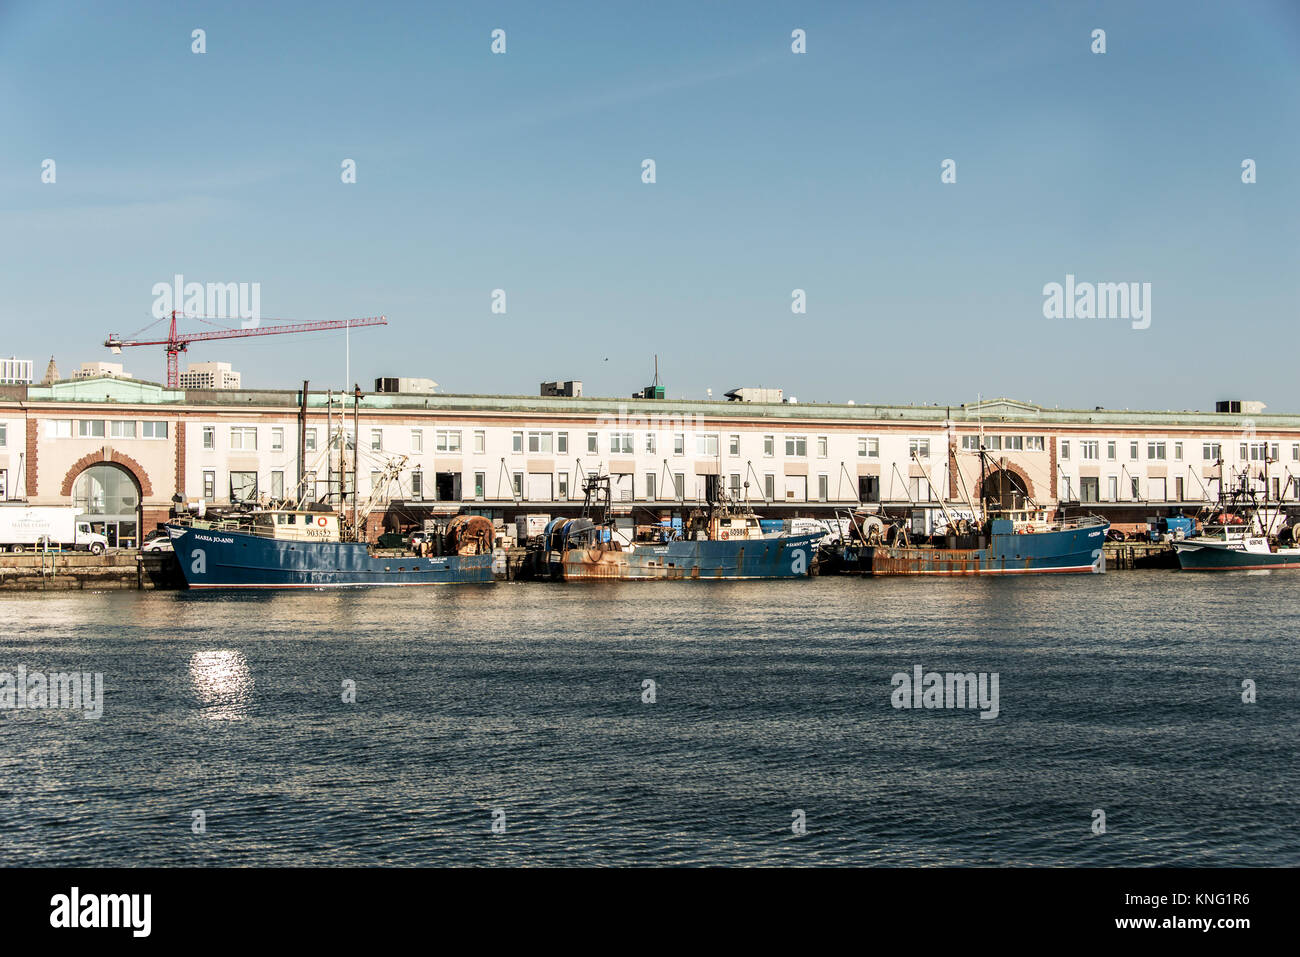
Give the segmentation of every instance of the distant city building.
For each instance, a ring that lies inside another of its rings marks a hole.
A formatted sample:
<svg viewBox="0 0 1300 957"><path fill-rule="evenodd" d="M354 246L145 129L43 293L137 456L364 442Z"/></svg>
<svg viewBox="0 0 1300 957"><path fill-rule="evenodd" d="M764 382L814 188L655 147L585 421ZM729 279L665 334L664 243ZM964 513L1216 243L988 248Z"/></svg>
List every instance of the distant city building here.
<svg viewBox="0 0 1300 957"><path fill-rule="evenodd" d="M183 389L241 389L241 373L232 370L231 364L227 362L201 362L193 363L179 375L179 386Z"/></svg>
<svg viewBox="0 0 1300 957"><path fill-rule="evenodd" d="M59 380L59 373L53 356L51 356L46 371L44 378L41 384L48 385Z"/></svg>
<svg viewBox="0 0 1300 957"><path fill-rule="evenodd" d="M540 396L545 397L582 397L582 382L578 380L563 381L543 382L540 386Z"/></svg>
<svg viewBox="0 0 1300 957"><path fill-rule="evenodd" d="M375 380L375 391L382 393L419 394L430 394L434 392L438 384L433 379L414 377L382 377Z"/></svg>
<svg viewBox="0 0 1300 957"><path fill-rule="evenodd" d="M0 359L0 384L33 384L33 360L18 359L14 357L6 359Z"/></svg>
<svg viewBox="0 0 1300 957"><path fill-rule="evenodd" d="M121 363L96 361L92 362L83 362L77 370L72 373L71 378L75 380L102 377L128 379L132 378L131 374L124 371Z"/></svg>

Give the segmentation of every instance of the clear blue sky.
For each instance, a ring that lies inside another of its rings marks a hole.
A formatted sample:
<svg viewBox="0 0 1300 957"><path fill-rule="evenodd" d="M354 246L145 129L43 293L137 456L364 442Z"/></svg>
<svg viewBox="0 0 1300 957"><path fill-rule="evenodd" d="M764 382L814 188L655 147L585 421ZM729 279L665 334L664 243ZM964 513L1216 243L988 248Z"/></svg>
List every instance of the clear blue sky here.
<svg viewBox="0 0 1300 957"><path fill-rule="evenodd" d="M649 382L656 351L669 395L696 397L742 385L781 386L804 401L955 403L998 393L1068 407L1209 408L1216 397L1262 398L1275 411L1300 411L1300 2L746 3L82 3L0 1L0 353L35 359L39 375L52 352L65 374L83 360L109 358L102 338L149 324L152 285L177 273L199 282L261 282L263 315L305 320L388 314L391 326L352 334L352 376L368 387L375 375L430 375L448 392L532 393L543 378L583 378L588 395L624 395ZM231 360L252 387L343 386L343 335L311 334L197 345L188 358ZM1070 273L1082 280L1152 282L1152 323L1044 319L1042 287ZM157 347L127 350L123 361L136 376L161 380L165 356ZM507 54L490 54L490 31L507 30ZM489 312L492 289L507 290L507 315ZM807 290L808 314L791 314L792 289ZM807 54L789 52L793 28L807 30ZM1240 183L1242 159L1258 162L1258 183ZM339 182L344 158L357 161L358 184ZM943 159L957 160L957 184L939 182ZM43 159L56 159L57 184L39 182ZM190 53L192 29L206 30L207 54ZM656 160L658 183L641 183L641 160ZM1106 30L1107 53L1090 52L1092 29Z"/></svg>

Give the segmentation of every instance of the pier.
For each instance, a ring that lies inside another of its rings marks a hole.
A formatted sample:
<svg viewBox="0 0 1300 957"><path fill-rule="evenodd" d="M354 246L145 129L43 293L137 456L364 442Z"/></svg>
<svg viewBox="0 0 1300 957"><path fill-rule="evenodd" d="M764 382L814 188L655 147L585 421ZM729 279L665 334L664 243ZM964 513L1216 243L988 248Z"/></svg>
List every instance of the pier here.
<svg viewBox="0 0 1300 957"><path fill-rule="evenodd" d="M170 589L183 587L183 581L174 555L170 553L139 553L132 551L106 553L98 556L83 552L55 552L0 555L0 591Z"/></svg>

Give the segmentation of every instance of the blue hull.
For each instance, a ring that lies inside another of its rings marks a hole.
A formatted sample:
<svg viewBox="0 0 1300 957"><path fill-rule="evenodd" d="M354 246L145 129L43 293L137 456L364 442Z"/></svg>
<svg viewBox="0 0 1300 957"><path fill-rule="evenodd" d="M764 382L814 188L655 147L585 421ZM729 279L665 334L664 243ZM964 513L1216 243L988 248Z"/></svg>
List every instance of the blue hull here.
<svg viewBox="0 0 1300 957"><path fill-rule="evenodd" d="M949 576L1104 572L1104 537L1109 526L1104 524L1029 534L1012 534L998 532L994 531L985 547L965 548L868 546L847 547L842 560L845 571L881 576L926 575Z"/></svg>
<svg viewBox="0 0 1300 957"><path fill-rule="evenodd" d="M175 553L189 588L229 588L233 589L404 586L451 584L484 584L493 582L492 554L422 558L411 555L373 556L365 543L337 542L283 541L237 532L169 526Z"/></svg>
<svg viewBox="0 0 1300 957"><path fill-rule="evenodd" d="M1175 546L1180 567L1184 570L1197 571L1231 571L1293 569L1300 568L1300 554L1293 550L1286 550L1279 552L1247 552L1243 549L1207 546L1197 547L1191 543L1180 543Z"/></svg>
<svg viewBox="0 0 1300 957"><path fill-rule="evenodd" d="M816 544L822 533L756 539L723 541L678 541L663 543L638 543L625 550L606 550L595 548L572 548L553 554L550 566L552 576L566 580L670 580L691 579L724 580L804 578L815 572Z"/></svg>

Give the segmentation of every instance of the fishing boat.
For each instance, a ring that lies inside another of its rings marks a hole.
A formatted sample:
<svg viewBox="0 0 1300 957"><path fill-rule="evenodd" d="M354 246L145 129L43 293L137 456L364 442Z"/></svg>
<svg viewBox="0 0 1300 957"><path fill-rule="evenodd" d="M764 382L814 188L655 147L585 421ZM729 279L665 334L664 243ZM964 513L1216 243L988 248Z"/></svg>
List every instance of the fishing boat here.
<svg viewBox="0 0 1300 957"><path fill-rule="evenodd" d="M1180 567L1184 570L1205 571L1261 570L1300 568L1300 547L1279 545L1270 533L1281 516L1280 509L1268 509L1266 478L1263 482L1264 498L1252 484L1247 473L1243 474L1226 497L1222 493L1213 513L1205 523L1201 534L1173 542ZM1293 536L1292 529L1285 529Z"/></svg>
<svg viewBox="0 0 1300 957"><path fill-rule="evenodd" d="M630 543L621 540L611 514L609 476L590 476L584 483L584 506L582 518L554 520L548 524L543 539L550 578L567 581L620 580L725 580L803 578L816 574L817 544L825 533L822 529L807 532L765 531L750 510L733 505L719 489L717 498L690 512L683 522L667 521L644 527Z"/></svg>
<svg viewBox="0 0 1300 957"><path fill-rule="evenodd" d="M859 508L844 515L846 534L827 554L828 572L877 576L955 576L1066 573L1099 573L1105 571L1104 544L1110 523L1093 515L1054 520L1021 489L1026 508L1006 509L984 500L961 517L940 502L945 524L931 535L915 536L906 520Z"/></svg>
<svg viewBox="0 0 1300 957"><path fill-rule="evenodd" d="M381 550L366 542L341 539L339 516L332 512L290 509L264 509L236 519L173 521L166 526L188 588L252 589L485 584L493 582L490 520L482 519L488 526L487 548L478 541L450 542L451 554L436 555L415 554L414 550Z"/></svg>
<svg viewBox="0 0 1300 957"><path fill-rule="evenodd" d="M406 468L406 455L385 461L365 505L354 502L351 517L327 503L305 508L302 501L211 518L206 513L177 515L165 525L186 583L190 589L262 589L485 584L493 582L493 522L481 516L461 515L452 519L442 533L428 537L417 546L384 550L365 540L366 518Z"/></svg>

